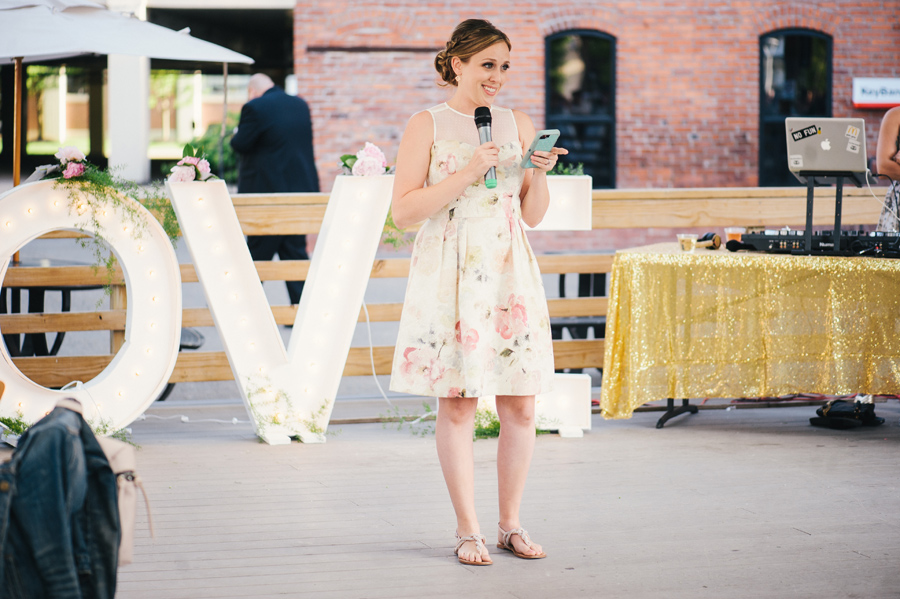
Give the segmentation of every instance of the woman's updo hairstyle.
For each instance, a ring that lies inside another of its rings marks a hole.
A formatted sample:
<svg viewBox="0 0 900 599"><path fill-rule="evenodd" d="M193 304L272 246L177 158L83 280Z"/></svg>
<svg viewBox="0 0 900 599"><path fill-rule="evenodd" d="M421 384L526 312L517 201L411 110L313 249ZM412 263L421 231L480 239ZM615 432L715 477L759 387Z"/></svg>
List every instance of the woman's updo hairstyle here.
<svg viewBox="0 0 900 599"><path fill-rule="evenodd" d="M454 30L444 49L437 54L434 63L436 69L443 81L442 85L457 85L455 72L452 67L452 57L458 57L465 64L474 55L499 42L504 42L511 51L511 43L507 35L498 29L488 21L479 19L469 19L460 23Z"/></svg>

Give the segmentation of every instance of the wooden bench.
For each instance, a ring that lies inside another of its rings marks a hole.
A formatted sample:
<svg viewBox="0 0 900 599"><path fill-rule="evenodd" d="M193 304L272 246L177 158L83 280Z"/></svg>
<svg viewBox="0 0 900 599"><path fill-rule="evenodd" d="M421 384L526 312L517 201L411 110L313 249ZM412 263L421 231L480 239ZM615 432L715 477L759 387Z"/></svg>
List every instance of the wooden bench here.
<svg viewBox="0 0 900 599"><path fill-rule="evenodd" d="M805 222L806 188L753 188L594 190L593 195L593 229L655 228L680 229L686 228L718 230L729 225L802 228ZM13 359L17 367L30 378L43 385L56 388L73 380L90 380L108 364L124 338L126 308L124 287L114 288L109 309L79 313L0 315L0 330L5 333L110 330L112 337L110 354L87 356L24 358ZM317 234L325 212L328 194L246 194L232 198L245 235ZM234 378L224 352L180 352L170 383L230 380ZM22 287L46 285L49 280L58 285L82 285L90 281L104 282L105 272L95 273L90 267L32 268L9 268L4 285ZM610 252L586 253L574 253L537 255L542 274L609 274L614 257ZM603 367L604 339L553 340L556 369ZM566 318L597 322L607 314L606 296L549 299L550 318L561 324ZM844 189L843 221L852 225L877 222L881 208L866 189ZM309 267L309 261L275 261L255 263L262 281L305 280ZM409 274L409 257L377 259L370 274L374 278L404 278ZM834 189L824 188L816 191L815 225L829 227L834 213ZM343 376L372 375L368 347L351 347ZM402 303L368 305L370 320L378 322L399 321ZM184 308L183 327L214 326L208 308ZM375 374L389 374L394 350L392 346L374 347ZM292 324L297 306L271 306L278 324ZM180 266L183 283L197 282L197 276L191 263ZM67 237L73 234L59 231L49 237ZM875 188L875 193L883 196L884 188ZM361 310L359 320L366 320Z"/></svg>

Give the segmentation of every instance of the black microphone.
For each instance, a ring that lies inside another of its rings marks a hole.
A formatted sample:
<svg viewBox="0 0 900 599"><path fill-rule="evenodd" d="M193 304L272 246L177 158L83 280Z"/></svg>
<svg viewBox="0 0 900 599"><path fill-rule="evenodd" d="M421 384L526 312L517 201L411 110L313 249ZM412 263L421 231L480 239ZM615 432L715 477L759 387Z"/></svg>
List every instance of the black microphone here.
<svg viewBox="0 0 900 599"><path fill-rule="evenodd" d="M483 144L492 141L491 130L492 116L489 107L482 106L475 109L474 115L475 123L478 130L480 143ZM490 167L485 176L485 186L492 189L497 186L496 173L495 167Z"/></svg>
<svg viewBox="0 0 900 599"><path fill-rule="evenodd" d="M726 246L727 250L734 252L741 250L745 250L756 251L757 249L754 245L743 243L740 241L732 239L727 241Z"/></svg>

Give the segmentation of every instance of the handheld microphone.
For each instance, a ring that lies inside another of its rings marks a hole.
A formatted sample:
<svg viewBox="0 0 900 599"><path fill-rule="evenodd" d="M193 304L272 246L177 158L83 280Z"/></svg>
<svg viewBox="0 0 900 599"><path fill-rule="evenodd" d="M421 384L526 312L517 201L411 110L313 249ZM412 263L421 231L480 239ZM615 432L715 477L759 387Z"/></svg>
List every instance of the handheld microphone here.
<svg viewBox="0 0 900 599"><path fill-rule="evenodd" d="M475 124L478 130L479 138L481 144L492 141L491 130L492 116L489 107L482 106L475 109L474 116L475 120ZM496 171L495 167L490 167L485 176L485 183L486 187L492 189L497 186Z"/></svg>

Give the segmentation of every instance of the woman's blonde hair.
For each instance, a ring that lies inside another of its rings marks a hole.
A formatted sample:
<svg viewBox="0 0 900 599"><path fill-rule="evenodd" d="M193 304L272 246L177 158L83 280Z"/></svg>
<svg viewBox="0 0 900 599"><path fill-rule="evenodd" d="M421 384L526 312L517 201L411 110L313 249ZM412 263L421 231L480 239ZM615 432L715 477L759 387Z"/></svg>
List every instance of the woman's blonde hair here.
<svg viewBox="0 0 900 599"><path fill-rule="evenodd" d="M498 29L488 21L479 19L468 19L457 25L446 45L445 49L439 52L435 58L434 65L443 82L439 85L457 85L455 72L452 67L452 57L458 57L464 64L474 55L499 42L504 42L511 51L511 43L507 35Z"/></svg>

